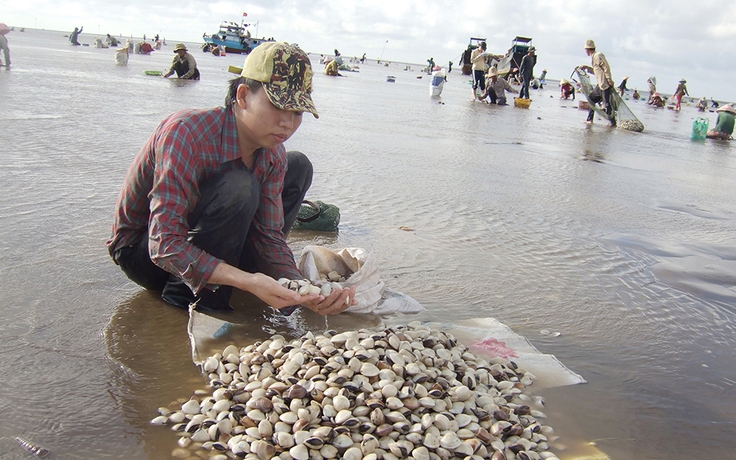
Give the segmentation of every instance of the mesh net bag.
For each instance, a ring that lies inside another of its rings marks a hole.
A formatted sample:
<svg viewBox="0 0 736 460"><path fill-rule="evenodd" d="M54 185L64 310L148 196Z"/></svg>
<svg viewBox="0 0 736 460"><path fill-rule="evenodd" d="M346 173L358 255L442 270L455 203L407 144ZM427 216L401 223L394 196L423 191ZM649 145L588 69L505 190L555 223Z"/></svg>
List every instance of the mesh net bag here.
<svg viewBox="0 0 736 460"><path fill-rule="evenodd" d="M632 131L641 132L644 130L644 125L634 114L614 88L611 93L612 114L620 128ZM590 107L603 118L609 121L613 121L601 106L592 102L590 98L591 93L595 87L591 82L587 73L583 69L576 68L576 73L579 79L581 89L589 103Z"/></svg>
<svg viewBox="0 0 736 460"><path fill-rule="evenodd" d="M297 218L291 229L300 230L306 230L328 232L337 232L340 220L340 212L338 207L334 205L325 203L317 200L315 202L304 200L297 215Z"/></svg>

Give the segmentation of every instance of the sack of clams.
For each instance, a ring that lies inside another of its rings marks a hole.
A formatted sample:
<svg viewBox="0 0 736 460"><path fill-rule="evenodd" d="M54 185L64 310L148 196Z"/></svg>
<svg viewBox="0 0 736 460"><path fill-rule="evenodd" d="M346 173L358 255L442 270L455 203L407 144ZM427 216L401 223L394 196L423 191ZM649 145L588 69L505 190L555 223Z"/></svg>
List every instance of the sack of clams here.
<svg viewBox="0 0 736 460"><path fill-rule="evenodd" d="M326 282L338 282L342 288L356 287L356 296L357 304L350 306L347 311L355 313L367 313L382 314L395 312L414 313L426 310L415 299L387 288L381 278L378 263L375 256L360 248L346 248L336 251L322 246L308 245L303 249L298 265L300 272L313 284L323 287Z"/></svg>
<svg viewBox="0 0 736 460"><path fill-rule="evenodd" d="M242 348L232 345L205 360L202 366L210 381L210 390L196 392L191 399L177 401L159 410L159 415L150 423L170 426L178 437L178 445L171 454L176 458L313 460L338 458L352 460L434 460L467 459L519 460L558 459L548 448L554 434L552 428L542 424L541 399L523 391L535 378L511 361L499 358L486 361L472 354L450 334L414 321L408 325L384 329L307 334L290 342L278 335Z"/></svg>

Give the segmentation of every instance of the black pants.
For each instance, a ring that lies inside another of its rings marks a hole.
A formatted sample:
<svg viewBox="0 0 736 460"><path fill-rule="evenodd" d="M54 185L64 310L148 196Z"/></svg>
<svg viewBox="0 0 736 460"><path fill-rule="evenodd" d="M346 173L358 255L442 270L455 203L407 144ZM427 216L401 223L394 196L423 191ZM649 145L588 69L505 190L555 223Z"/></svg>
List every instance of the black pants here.
<svg viewBox="0 0 736 460"><path fill-rule="evenodd" d="M522 83L521 88L519 94L519 98L524 98L529 99L529 89L531 77L528 77L522 76Z"/></svg>
<svg viewBox="0 0 736 460"><path fill-rule="evenodd" d="M188 242L231 265L250 272L262 271L263 261L248 238L251 223L259 204L260 185L253 174L245 170L233 170L213 176L200 185L201 197L188 219L190 229L187 235ZM155 265L149 258L147 231L143 238L134 245L118 249L114 255L114 259L129 278L146 289L162 291L161 297L166 302L185 309L193 302L197 302L198 307L214 310L231 310L229 303L232 287L223 285L215 291L204 289L196 297L188 286L178 277ZM282 196L284 211L284 236L291 229L307 191L311 185L313 170L311 163L303 153L293 151L287 153L288 166Z"/></svg>
<svg viewBox="0 0 736 460"><path fill-rule="evenodd" d="M474 78L473 85L474 90L480 88L482 94L485 90L485 71L481 70L474 70L473 73Z"/></svg>
<svg viewBox="0 0 736 460"><path fill-rule="evenodd" d="M613 108L611 104L611 93L613 88L609 86L606 90L601 90L599 86L596 86L591 92L589 96L590 102L594 104L598 104L603 100L604 108L605 112L609 118L612 124L616 124L612 114ZM590 108L587 120L592 122L594 117L594 112L593 108Z"/></svg>
<svg viewBox="0 0 736 460"><path fill-rule="evenodd" d="M188 72L189 72L189 66L188 62L184 61L185 62L176 62L174 69L178 77L180 78ZM193 75L186 79L199 80L200 78L200 73L198 69L199 68L195 68Z"/></svg>

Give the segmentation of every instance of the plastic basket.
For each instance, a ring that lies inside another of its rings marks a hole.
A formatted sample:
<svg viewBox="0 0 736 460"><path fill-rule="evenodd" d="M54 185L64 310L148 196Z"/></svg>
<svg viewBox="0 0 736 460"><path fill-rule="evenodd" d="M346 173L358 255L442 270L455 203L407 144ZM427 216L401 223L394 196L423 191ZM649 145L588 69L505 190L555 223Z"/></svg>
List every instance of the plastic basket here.
<svg viewBox="0 0 736 460"><path fill-rule="evenodd" d="M530 99L520 98L516 98L515 96L514 101L514 103L515 107L524 108L529 108L532 100Z"/></svg>

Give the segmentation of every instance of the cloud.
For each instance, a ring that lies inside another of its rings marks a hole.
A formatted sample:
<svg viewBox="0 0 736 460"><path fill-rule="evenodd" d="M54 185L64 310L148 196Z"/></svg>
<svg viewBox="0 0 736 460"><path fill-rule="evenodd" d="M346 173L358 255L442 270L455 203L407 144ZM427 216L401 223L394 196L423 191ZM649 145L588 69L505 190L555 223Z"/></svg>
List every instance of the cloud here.
<svg viewBox="0 0 736 460"><path fill-rule="evenodd" d="M721 94L723 99L736 100L736 89L729 88L736 75L736 56L730 43L736 36L736 3L709 0L696 2L676 0L666 2L649 0L608 2L599 0L543 1L529 0L525 2L453 0L423 1L365 0L257 0L246 3L224 0L214 2L197 0L130 0L120 3L78 0L55 3L51 0L32 0L25 2L0 1L4 22L15 25L69 31L82 24L88 33L108 33L150 37L159 33L169 41L199 42L203 33L214 33L222 20L240 21L244 10L258 35L296 43L311 52L330 53L337 47L345 57L366 55L374 60L383 53L384 60L422 64L431 56L439 63L458 59L471 37L487 37L490 52L503 53L510 47L512 38L519 35L532 37L538 50L539 65L548 68L550 79L568 77L574 67L589 61L582 48L585 39L593 38L611 63L615 80L630 75L630 87L645 88L646 76L658 75L663 92L672 91L680 77L686 77L694 94Z"/></svg>

